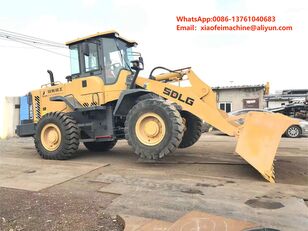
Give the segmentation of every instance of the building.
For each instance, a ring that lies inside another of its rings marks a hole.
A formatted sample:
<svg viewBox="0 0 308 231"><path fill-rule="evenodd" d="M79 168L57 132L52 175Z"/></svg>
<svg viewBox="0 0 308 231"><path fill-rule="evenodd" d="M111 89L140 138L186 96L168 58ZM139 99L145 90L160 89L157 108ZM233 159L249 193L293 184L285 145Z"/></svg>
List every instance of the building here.
<svg viewBox="0 0 308 231"><path fill-rule="evenodd" d="M3 139L15 136L15 129L17 124L19 124L19 114L20 98L18 97L3 97L5 98L0 97L0 139Z"/></svg>
<svg viewBox="0 0 308 231"><path fill-rule="evenodd" d="M291 103L303 103L308 101L308 89L287 89L289 90L284 90L279 93L273 94L268 95L264 97L266 102L266 107L269 108L276 108L287 105Z"/></svg>
<svg viewBox="0 0 308 231"><path fill-rule="evenodd" d="M232 86L214 87L213 90L217 96L218 107L222 110L227 112L234 111L247 108L264 108L265 106L264 99L264 95L268 93L269 86L268 83L265 85L252 85Z"/></svg>

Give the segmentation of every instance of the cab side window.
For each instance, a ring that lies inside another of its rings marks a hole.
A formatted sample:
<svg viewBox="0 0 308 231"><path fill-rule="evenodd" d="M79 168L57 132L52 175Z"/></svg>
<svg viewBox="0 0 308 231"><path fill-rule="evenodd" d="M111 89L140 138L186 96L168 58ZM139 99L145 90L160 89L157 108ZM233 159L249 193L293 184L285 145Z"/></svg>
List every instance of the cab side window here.
<svg viewBox="0 0 308 231"><path fill-rule="evenodd" d="M86 50L85 48L83 53L84 57L85 67L85 72L87 72L94 71L99 69L99 59L98 44L92 43L88 43L86 47Z"/></svg>
<svg viewBox="0 0 308 231"><path fill-rule="evenodd" d="M79 54L78 56L78 46L75 45L75 46L70 47L70 61L71 71L71 75L78 74L80 73Z"/></svg>

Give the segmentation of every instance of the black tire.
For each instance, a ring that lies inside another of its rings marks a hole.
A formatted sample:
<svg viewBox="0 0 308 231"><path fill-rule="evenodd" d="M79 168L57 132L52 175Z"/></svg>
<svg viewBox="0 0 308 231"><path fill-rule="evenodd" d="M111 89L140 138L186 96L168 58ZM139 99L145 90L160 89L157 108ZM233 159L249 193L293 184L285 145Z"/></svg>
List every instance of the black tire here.
<svg viewBox="0 0 308 231"><path fill-rule="evenodd" d="M136 104L137 103L138 103L144 100L153 99L163 99L159 97L161 96L159 96L153 93L146 93L148 94L144 94L137 98Z"/></svg>
<svg viewBox="0 0 308 231"><path fill-rule="evenodd" d="M296 138L300 137L302 132L300 127L296 125L293 125L291 126L286 130L285 135L290 138Z"/></svg>
<svg viewBox="0 0 308 231"><path fill-rule="evenodd" d="M200 118L187 111L181 111L180 113L182 117L186 120L185 124L186 128L184 131L184 134L181 142L179 146L179 148L186 148L191 146L197 142L201 136L202 134L202 120L200 120Z"/></svg>
<svg viewBox="0 0 308 231"><path fill-rule="evenodd" d="M41 157L45 159L63 160L71 158L76 152L78 148L79 144L80 132L76 122L73 118L66 114L61 112L51 112L53 113L48 113L41 118L38 123L36 127L36 131L34 137L35 148ZM59 147L55 150L50 151L43 146L41 139L41 135L42 129L48 124L52 124L56 126L60 131L61 137Z"/></svg>
<svg viewBox="0 0 308 231"><path fill-rule="evenodd" d="M132 147L134 151L140 158L156 160L162 158L168 154L174 151L179 145L182 139L184 131L184 127L181 116L174 106L167 102L161 99L147 99L149 100L144 100L136 104L129 112L126 118L125 127L125 138L127 139L128 143ZM152 146L145 144L139 140L136 134L135 128L138 118L147 113L154 113L160 116L164 123L166 131L162 139L159 143Z"/></svg>
<svg viewBox="0 0 308 231"><path fill-rule="evenodd" d="M164 100L165 100L164 98L160 97L160 96L153 93L146 93L148 94L144 94L137 98L136 103L136 104L140 102L141 101L149 99ZM170 103L179 111L183 110L182 109L182 107L175 103L171 102Z"/></svg>
<svg viewBox="0 0 308 231"><path fill-rule="evenodd" d="M90 151L96 152L100 152L107 151L111 149L116 145L117 141L118 140L114 140L114 141L95 142L84 142L85 147Z"/></svg>

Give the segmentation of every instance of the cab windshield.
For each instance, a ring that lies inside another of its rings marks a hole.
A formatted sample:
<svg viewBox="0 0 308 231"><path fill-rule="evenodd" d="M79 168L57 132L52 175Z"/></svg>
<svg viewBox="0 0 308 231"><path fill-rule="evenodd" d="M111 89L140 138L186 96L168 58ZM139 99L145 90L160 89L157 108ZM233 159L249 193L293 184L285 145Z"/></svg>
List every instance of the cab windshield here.
<svg viewBox="0 0 308 231"><path fill-rule="evenodd" d="M71 75L75 77L97 76L101 76L103 79L105 84L112 84L116 82L118 78L120 71L124 69L131 70L130 66L131 62L134 58L134 52L132 52L133 44L124 41L118 38L112 37L108 38L104 37L102 38L95 38L70 46Z"/></svg>
<svg viewBox="0 0 308 231"><path fill-rule="evenodd" d="M130 63L132 55L132 46L119 39L115 38L104 38L102 39L103 47L103 62L104 66L103 70L105 73L105 84L112 84L116 82L120 71L124 69L130 70Z"/></svg>

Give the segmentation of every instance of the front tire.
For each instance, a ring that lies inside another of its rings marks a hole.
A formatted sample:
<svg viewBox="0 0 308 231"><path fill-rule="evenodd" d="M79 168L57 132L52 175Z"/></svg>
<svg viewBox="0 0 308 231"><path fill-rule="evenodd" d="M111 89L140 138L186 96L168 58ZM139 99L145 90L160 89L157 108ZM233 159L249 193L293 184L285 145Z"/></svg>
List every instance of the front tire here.
<svg viewBox="0 0 308 231"><path fill-rule="evenodd" d="M45 159L63 160L71 158L77 150L79 145L80 132L76 122L73 118L66 114L61 112L51 112L53 113L48 113L41 118L38 123L36 128L36 132L34 137L34 141L36 149L40 156Z"/></svg>
<svg viewBox="0 0 308 231"><path fill-rule="evenodd" d="M157 160L174 151L179 145L182 139L184 131L184 127L181 116L174 106L164 100L156 99L147 99L149 100L144 100L136 104L129 112L126 118L125 127L125 138L127 139L128 143L132 147L134 151L140 158Z"/></svg>
<svg viewBox="0 0 308 231"><path fill-rule="evenodd" d="M300 137L302 132L300 127L296 125L293 125L291 126L287 129L285 134L286 134L287 137L292 138L296 138Z"/></svg>
<svg viewBox="0 0 308 231"><path fill-rule="evenodd" d="M137 103L138 103L144 100L153 99L161 99L162 101L162 98L157 95L153 93L149 93L139 96L136 102Z"/></svg>
<svg viewBox="0 0 308 231"><path fill-rule="evenodd" d="M114 140L114 141L95 142L84 142L85 147L90 151L97 152L102 152L110 150L116 145L117 141L118 140Z"/></svg>

